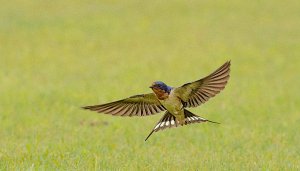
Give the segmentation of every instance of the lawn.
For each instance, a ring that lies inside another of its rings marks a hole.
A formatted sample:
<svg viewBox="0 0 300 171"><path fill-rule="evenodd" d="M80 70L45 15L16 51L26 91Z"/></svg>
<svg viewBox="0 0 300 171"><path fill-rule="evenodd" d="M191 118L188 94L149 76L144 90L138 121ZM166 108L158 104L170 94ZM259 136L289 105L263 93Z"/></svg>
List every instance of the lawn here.
<svg viewBox="0 0 300 171"><path fill-rule="evenodd" d="M300 23L299 2L295 0L287 1L274 0L258 1L219 0L215 1L120 1L22 1L15 0L0 3L0 170L300 170L300 97L299 93L300 81ZM189 109L194 113L211 120L222 123L219 125L207 123L190 125L174 129L169 129L154 134L145 142L145 138L162 115L123 118L82 110L82 106L104 103L138 94L152 92L148 87L153 81L160 80L172 86L177 86L202 78L223 64L226 60L232 60L231 77L225 90L200 107Z"/></svg>

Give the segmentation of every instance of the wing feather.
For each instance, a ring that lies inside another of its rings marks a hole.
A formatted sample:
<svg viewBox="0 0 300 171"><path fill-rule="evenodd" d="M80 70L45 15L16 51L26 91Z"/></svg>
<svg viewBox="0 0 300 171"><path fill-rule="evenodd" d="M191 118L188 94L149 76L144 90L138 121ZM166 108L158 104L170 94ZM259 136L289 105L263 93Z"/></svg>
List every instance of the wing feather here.
<svg viewBox="0 0 300 171"><path fill-rule="evenodd" d="M118 114L115 115L121 115L123 114L121 113L126 114L126 112L128 109L129 104L125 104L124 107L122 107Z"/></svg>
<svg viewBox="0 0 300 171"><path fill-rule="evenodd" d="M174 91L179 98L184 102L184 107L195 107L200 105L204 103L224 89L229 79L230 75L230 65L231 65L230 61L228 61L208 76L196 81L189 83L187 83L180 87L176 88L175 89Z"/></svg>
<svg viewBox="0 0 300 171"><path fill-rule="evenodd" d="M158 113L163 111L166 110L162 105L157 98L154 93L150 93L148 94L144 94L132 96L128 98L109 103L99 105L87 106L86 106L82 108L86 109L100 113L123 116L146 116Z"/></svg>

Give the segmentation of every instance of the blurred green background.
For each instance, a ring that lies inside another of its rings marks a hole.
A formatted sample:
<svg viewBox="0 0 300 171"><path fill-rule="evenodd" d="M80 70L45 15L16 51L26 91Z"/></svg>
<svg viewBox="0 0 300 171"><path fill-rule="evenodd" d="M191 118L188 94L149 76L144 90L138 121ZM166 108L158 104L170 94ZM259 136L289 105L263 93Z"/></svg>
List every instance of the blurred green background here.
<svg viewBox="0 0 300 171"><path fill-rule="evenodd" d="M0 15L0 170L173 170L300 170L300 112L299 80L300 64L300 6L297 0L250 1L226 0L207 1L37 1L1 1ZM103 103L138 94L150 92L149 85L156 80L161 80L172 86L178 86L205 76L223 64L227 60L232 60L231 77L229 83L224 91L201 107L191 109L195 114L223 124L197 124L155 133L146 143L144 139L162 115L139 118L135 117L129 118L114 117L82 110L81 106Z"/></svg>

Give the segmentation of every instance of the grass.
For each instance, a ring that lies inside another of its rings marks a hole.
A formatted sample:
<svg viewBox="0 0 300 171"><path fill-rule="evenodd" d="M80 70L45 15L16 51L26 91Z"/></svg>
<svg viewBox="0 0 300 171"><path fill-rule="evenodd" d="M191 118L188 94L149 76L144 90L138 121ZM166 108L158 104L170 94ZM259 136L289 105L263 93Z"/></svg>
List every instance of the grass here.
<svg viewBox="0 0 300 171"><path fill-rule="evenodd" d="M0 10L0 158L0 170L300 170L300 133L299 97L300 47L299 40L300 34L299 5L298 1L265 1L249 2L233 0L229 1L170 1L166 2L154 1L100 1L33 1L12 1L1 3ZM178 86L205 76L229 59L233 62L230 81L225 90L220 94L201 107L191 109L193 113L223 124L197 124L155 133L146 143L144 139L162 115L140 118L121 118L80 110L81 106L108 102L137 94L150 92L149 85L156 80L161 80L172 86Z"/></svg>

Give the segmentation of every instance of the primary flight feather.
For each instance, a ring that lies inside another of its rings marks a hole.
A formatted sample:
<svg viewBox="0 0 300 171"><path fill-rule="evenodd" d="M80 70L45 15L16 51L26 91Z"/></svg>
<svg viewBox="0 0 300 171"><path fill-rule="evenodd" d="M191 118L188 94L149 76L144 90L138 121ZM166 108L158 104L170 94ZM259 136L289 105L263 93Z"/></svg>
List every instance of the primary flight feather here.
<svg viewBox="0 0 300 171"><path fill-rule="evenodd" d="M185 109L191 107L196 107L204 103L224 89L229 79L230 67L231 63L228 61L208 76L196 81L182 85L181 87L171 87L160 81L154 82L150 87L153 91L153 93L137 95L121 100L104 104L88 106L82 107L100 113L123 116L146 116L156 114L166 110L164 115L145 140L146 141L153 133L166 128L170 128L195 123L208 122L217 123L198 116Z"/></svg>

